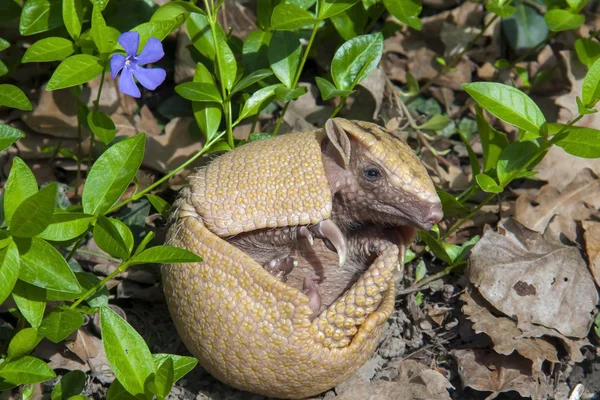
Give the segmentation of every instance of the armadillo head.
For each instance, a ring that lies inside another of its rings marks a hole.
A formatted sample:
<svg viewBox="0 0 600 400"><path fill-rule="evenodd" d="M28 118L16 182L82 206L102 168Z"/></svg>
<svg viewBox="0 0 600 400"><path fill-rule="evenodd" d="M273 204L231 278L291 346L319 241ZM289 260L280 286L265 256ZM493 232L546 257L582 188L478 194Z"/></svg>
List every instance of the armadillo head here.
<svg viewBox="0 0 600 400"><path fill-rule="evenodd" d="M323 158L326 172L331 189L342 206L338 209L338 219L349 223L362 222L387 226L413 226L421 229L428 230L443 217L441 203L434 186L425 168L409 146L375 124L335 118L326 123L327 140L323 143Z"/></svg>

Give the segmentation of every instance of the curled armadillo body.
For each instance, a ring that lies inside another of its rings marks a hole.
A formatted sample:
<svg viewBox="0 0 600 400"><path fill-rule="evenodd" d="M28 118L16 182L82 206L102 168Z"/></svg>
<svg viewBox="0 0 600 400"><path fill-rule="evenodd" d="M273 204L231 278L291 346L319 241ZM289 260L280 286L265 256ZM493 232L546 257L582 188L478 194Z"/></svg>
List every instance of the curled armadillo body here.
<svg viewBox="0 0 600 400"><path fill-rule="evenodd" d="M163 284L170 312L181 338L203 367L220 380L239 389L281 398L301 398L317 394L338 384L356 371L373 354L385 323L393 311L395 293L394 272L398 264L400 248L394 243L389 243L380 253L361 266L363 273L315 318L308 297L298 288L278 280L246 253L225 240L235 235L260 229L294 227L318 223L332 216L332 193L324 170L321 149L326 136L322 130L288 134L247 144L221 156L195 173L174 206L174 222L168 234L168 244L197 252L204 262L163 266ZM402 168L418 165L418 179L410 176L407 185L425 182L423 188L417 187L417 196L437 196L426 173L411 152ZM325 269L338 268L336 255L321 245L323 253L313 253ZM386 146L387 137L369 142L370 149L381 154L380 158L395 157ZM348 125L348 130L376 126L372 124ZM400 150L411 149L402 142ZM371 138L365 135L363 143Z"/></svg>

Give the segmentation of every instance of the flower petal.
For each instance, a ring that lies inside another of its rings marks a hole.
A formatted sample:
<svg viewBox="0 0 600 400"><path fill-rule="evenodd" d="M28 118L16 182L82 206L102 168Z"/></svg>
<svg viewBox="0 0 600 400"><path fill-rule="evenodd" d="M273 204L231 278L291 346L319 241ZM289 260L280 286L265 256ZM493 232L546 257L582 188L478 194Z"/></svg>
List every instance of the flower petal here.
<svg viewBox="0 0 600 400"><path fill-rule="evenodd" d="M133 77L132 72L132 68L124 68L121 74L119 82L119 89L122 93L136 98L140 98L141 94L139 89L135 83Z"/></svg>
<svg viewBox="0 0 600 400"><path fill-rule="evenodd" d="M122 34L118 37L118 42L123 48L129 56L136 56L137 54L140 39L139 32L126 32Z"/></svg>
<svg viewBox="0 0 600 400"><path fill-rule="evenodd" d="M142 86L143 86L147 89L152 90L156 89L166 78L166 71L161 68L156 68L148 69L140 67L137 67L132 69L134 75Z"/></svg>
<svg viewBox="0 0 600 400"><path fill-rule="evenodd" d="M155 37L151 37L147 42L144 48L137 58L138 65L143 65L149 63L155 62L161 59L164 55L163 47L161 42Z"/></svg>
<svg viewBox="0 0 600 400"><path fill-rule="evenodd" d="M116 53L110 58L111 74L112 78L115 79L118 73L123 67L125 65L126 57L121 54Z"/></svg>

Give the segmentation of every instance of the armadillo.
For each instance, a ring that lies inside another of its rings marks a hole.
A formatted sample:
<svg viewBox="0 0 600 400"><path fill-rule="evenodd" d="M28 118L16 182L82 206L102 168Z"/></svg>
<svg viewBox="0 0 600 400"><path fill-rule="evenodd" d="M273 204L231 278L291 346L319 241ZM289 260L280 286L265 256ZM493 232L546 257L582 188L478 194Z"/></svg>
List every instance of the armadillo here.
<svg viewBox="0 0 600 400"><path fill-rule="evenodd" d="M325 128L287 134L246 144L219 157L193 174L174 205L173 222L168 235L168 244L197 252L204 262L163 266L163 283L169 309L179 334L189 350L214 377L236 388L279 398L302 398L320 393L338 384L356 371L374 352L386 321L393 311L395 292L394 272L403 259L405 249L414 236L415 228L428 229L442 218L440 201L429 175L409 146L376 124L335 118L327 121ZM263 267L271 260L292 255L296 261L285 282ZM337 228L320 236L323 240L313 240L311 230L324 224Z"/></svg>

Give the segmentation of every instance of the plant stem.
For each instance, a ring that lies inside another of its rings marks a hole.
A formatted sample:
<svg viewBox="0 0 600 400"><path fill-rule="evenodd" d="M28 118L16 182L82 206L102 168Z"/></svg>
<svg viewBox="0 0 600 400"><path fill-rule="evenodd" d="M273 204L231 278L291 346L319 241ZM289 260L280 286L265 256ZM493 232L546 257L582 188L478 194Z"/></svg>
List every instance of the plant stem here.
<svg viewBox="0 0 600 400"><path fill-rule="evenodd" d="M329 117L330 119L335 117L343 107L348 96L341 96L340 98L340 102Z"/></svg>
<svg viewBox="0 0 600 400"><path fill-rule="evenodd" d="M496 195L496 193L490 193L487 197L464 217L459 221L439 239L441 242L448 238L449 236L457 230L467 221L474 215L484 206L492 200Z"/></svg>
<svg viewBox="0 0 600 400"><path fill-rule="evenodd" d="M291 89L295 89L300 79L302 71L309 54L318 30L321 21L317 21L314 26L311 35L296 73ZM279 117L278 121L274 130L271 136L276 136L280 127L290 102L288 100L285 104ZM319 2L317 0L317 11L319 7Z"/></svg>
<svg viewBox="0 0 600 400"><path fill-rule="evenodd" d="M185 162L159 180L154 183L143 190L133 195L127 199L116 205L111 208L106 214L113 212L125 205L131 202L139 199L152 190L157 187L190 164L198 158L207 152L214 143L221 139L225 132L221 132L204 145L202 149L200 150L193 156Z"/></svg>
<svg viewBox="0 0 600 400"><path fill-rule="evenodd" d="M103 286L110 280L127 269L128 263L126 262L122 264L114 271L91 288L68 308L73 309L76 307Z"/></svg>
<svg viewBox="0 0 600 400"><path fill-rule="evenodd" d="M98 90L97 97L94 103L94 112L97 112L99 108L99 104L105 78L106 66L102 71L101 78ZM88 160L88 174L91 169L93 156L93 149L95 140L95 136L94 131L90 129L91 133L90 140L90 146Z"/></svg>

